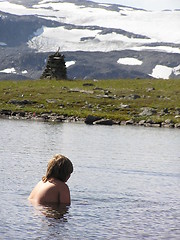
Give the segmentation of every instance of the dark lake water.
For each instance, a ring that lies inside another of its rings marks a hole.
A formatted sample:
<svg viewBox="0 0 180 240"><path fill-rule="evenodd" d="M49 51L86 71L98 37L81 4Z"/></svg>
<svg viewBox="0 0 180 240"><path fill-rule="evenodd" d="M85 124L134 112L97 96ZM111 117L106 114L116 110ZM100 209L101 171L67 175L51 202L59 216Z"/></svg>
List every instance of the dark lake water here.
<svg viewBox="0 0 180 240"><path fill-rule="evenodd" d="M0 119L0 209L0 239L83 239L93 240L110 239L180 239L180 131L176 129L167 129L121 126L88 126L84 124L70 123L56 124L39 122L7 120ZM68 183L71 192L72 204L68 209L58 209L54 207L42 207L36 208L29 203L27 198L32 189L45 173L48 160L56 153L64 154L71 159L74 165L74 172Z"/></svg>

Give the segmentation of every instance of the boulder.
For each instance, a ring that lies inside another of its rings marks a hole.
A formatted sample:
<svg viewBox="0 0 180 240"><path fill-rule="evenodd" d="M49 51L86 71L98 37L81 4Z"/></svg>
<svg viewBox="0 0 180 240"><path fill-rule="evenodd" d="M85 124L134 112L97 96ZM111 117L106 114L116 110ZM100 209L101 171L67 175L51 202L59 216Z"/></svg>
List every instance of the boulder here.
<svg viewBox="0 0 180 240"><path fill-rule="evenodd" d="M129 119L131 120L127 120L125 123L125 125L133 125L135 123L133 119Z"/></svg>
<svg viewBox="0 0 180 240"><path fill-rule="evenodd" d="M109 125L109 126L113 125L114 121L113 123L113 120L107 119L99 119L101 120L94 121L93 124L104 125Z"/></svg>
<svg viewBox="0 0 180 240"><path fill-rule="evenodd" d="M143 111L138 115L141 116L150 116L157 113L157 111L155 109L151 108L147 108L149 107L143 109Z"/></svg>
<svg viewBox="0 0 180 240"><path fill-rule="evenodd" d="M102 118L90 115L88 115L85 120L86 125L87 124L91 124L90 125L94 123L94 122L99 120Z"/></svg>
<svg viewBox="0 0 180 240"><path fill-rule="evenodd" d="M0 113L1 115L10 116L12 113L12 111L10 110L2 109Z"/></svg>
<svg viewBox="0 0 180 240"><path fill-rule="evenodd" d="M140 120L138 124L138 125L143 126L146 122L146 120Z"/></svg>
<svg viewBox="0 0 180 240"><path fill-rule="evenodd" d="M180 123L176 123L175 125L175 129L176 128L180 129Z"/></svg>

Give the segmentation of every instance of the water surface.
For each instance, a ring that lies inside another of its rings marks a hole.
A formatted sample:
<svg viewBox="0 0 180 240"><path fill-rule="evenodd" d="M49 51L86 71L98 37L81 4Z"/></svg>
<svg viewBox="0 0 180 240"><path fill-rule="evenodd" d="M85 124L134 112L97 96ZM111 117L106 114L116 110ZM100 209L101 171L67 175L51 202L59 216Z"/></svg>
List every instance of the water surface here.
<svg viewBox="0 0 180 240"><path fill-rule="evenodd" d="M84 124L70 123L56 124L39 122L6 120L0 119L0 126L0 162L0 190L1 194L0 201L1 210L0 219L0 239L103 239L180 239L180 153L179 149L180 143L180 131L176 129L167 129L121 126L88 126ZM72 202L71 207L63 210L53 207L42 207L36 208L29 203L27 198L34 185L39 181L46 171L47 162L55 153L62 153L72 160L75 170L68 182L71 193Z"/></svg>

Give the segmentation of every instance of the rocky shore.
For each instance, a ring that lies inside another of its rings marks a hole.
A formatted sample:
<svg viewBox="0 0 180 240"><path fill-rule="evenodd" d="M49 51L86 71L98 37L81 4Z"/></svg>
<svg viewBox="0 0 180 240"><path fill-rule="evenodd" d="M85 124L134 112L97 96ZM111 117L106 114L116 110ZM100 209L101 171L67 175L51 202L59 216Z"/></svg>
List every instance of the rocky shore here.
<svg viewBox="0 0 180 240"><path fill-rule="evenodd" d="M60 115L52 112L44 112L40 114L29 112L5 110L5 109L0 111L0 118L9 119L20 120L18 119L25 120L43 121L46 122L61 122L59 123L68 122L84 122L85 124L92 125L105 125L109 126L116 125L124 125L141 126L148 127L169 128L173 128L180 129L180 123L174 123L171 119L167 119L164 121L155 122L150 119L145 120L141 120L138 122L132 119L125 121L117 121L109 119L106 119L98 117L91 115L89 115L85 118L80 118L73 116Z"/></svg>

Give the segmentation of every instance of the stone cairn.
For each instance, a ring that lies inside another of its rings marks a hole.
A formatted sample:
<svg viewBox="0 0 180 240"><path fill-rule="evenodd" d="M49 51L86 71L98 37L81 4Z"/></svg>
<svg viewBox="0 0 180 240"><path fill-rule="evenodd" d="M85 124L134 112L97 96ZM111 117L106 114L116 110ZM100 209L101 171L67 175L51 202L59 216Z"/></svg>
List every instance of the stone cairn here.
<svg viewBox="0 0 180 240"><path fill-rule="evenodd" d="M48 59L46 67L42 74L40 78L43 79L67 79L67 74L65 62L64 57L65 59L64 55L60 54L59 49L58 50L56 53L49 56Z"/></svg>

